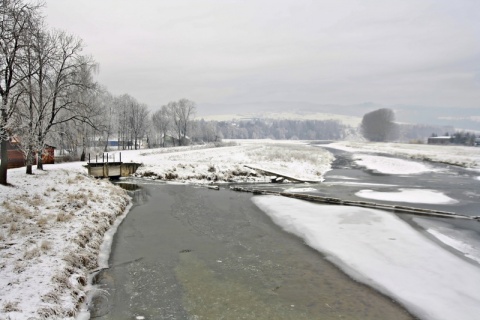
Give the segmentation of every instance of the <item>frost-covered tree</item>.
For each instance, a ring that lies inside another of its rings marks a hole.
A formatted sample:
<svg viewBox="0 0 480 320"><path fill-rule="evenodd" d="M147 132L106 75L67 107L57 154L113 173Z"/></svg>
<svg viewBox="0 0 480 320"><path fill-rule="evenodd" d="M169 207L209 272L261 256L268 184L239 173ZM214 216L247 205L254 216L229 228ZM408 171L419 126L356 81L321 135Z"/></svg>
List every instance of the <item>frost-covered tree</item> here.
<svg viewBox="0 0 480 320"><path fill-rule="evenodd" d="M157 111L152 114L152 125L154 130L159 137L160 142L159 143L162 147L166 147L166 137L170 132L172 128L172 120L171 109L167 105L163 105L161 109Z"/></svg>
<svg viewBox="0 0 480 320"><path fill-rule="evenodd" d="M395 119L395 115L393 110L387 108L383 108L371 112L364 115L360 126L363 136L367 139L371 141L375 141L379 142L388 141L394 140L398 134L397 125L394 123Z"/></svg>
<svg viewBox="0 0 480 320"><path fill-rule="evenodd" d="M14 126L12 122L17 105L17 102L22 93L18 86L25 78L26 74L20 71L24 63L25 55L29 42L29 36L34 19L38 17L40 5L27 3L21 0L0 0L0 96L1 100L0 109L0 147L1 151L0 178L0 184L7 185L7 168L8 164L7 143L11 136Z"/></svg>
<svg viewBox="0 0 480 320"><path fill-rule="evenodd" d="M175 131L180 145L186 145L191 122L196 110L194 102L187 99L181 99L177 102L170 102L168 105L171 109L174 131Z"/></svg>

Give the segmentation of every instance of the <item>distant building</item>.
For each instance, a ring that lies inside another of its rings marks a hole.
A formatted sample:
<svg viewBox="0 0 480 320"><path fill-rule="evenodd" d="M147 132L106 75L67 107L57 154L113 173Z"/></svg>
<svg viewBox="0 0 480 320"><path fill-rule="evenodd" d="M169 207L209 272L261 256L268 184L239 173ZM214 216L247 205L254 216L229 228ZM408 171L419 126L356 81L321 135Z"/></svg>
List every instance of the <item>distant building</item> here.
<svg viewBox="0 0 480 320"><path fill-rule="evenodd" d="M451 137L449 136L439 136L437 137L429 137L428 140L428 144L443 145L447 145L451 144Z"/></svg>
<svg viewBox="0 0 480 320"><path fill-rule="evenodd" d="M26 165L25 157L24 154L19 147L19 141L14 138L7 142L8 165L8 169L17 168L22 167ZM47 145L44 150L42 157L42 164L54 164L54 153L55 147ZM34 156L34 165L36 165L36 156Z"/></svg>

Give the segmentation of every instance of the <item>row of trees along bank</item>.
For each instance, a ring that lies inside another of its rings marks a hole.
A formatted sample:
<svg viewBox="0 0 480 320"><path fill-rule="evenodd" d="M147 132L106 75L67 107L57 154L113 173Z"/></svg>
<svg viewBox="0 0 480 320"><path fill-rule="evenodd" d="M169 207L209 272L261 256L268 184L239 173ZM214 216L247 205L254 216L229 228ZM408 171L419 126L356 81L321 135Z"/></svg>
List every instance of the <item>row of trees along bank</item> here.
<svg viewBox="0 0 480 320"><path fill-rule="evenodd" d="M98 65L92 57L83 53L84 46L81 39L62 30L49 30L42 16L42 4L27 2L23 0L0 0L0 128L0 147L1 151L0 184L7 185L8 151L9 142L14 139L16 147L24 153L27 174L32 174L32 166L36 160L38 169L43 169L42 154L47 143L55 145L60 151L74 158L80 153L80 160L84 160L87 149L97 145L98 140L108 141L113 135L122 142L121 149L138 147L138 141L146 135L149 127L150 117L148 107L129 95L114 96L93 79L98 70ZM168 104L168 123L172 123L179 143L187 139L190 118L195 110L193 102L184 99Z"/></svg>
<svg viewBox="0 0 480 320"><path fill-rule="evenodd" d="M8 159L7 144L14 135L24 153L27 164L27 173L31 173L34 154L43 149L48 138L58 125L70 122L81 123L88 123L91 115L97 112L90 100L96 85L93 81L92 75L97 66L92 57L82 54L83 45L81 39L62 31L52 31L47 28L40 12L41 5L20 0L2 0L0 10L0 79L0 94L1 98L0 123L1 156L0 175L0 184L7 184L7 165ZM42 157L38 157L38 168L42 168Z"/></svg>

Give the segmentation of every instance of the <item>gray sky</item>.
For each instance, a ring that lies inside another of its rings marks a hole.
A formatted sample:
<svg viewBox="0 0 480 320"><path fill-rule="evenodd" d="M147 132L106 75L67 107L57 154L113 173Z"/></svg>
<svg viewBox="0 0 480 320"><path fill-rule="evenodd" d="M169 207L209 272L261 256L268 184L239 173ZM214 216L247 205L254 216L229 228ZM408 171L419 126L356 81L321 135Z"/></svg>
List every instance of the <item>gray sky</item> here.
<svg viewBox="0 0 480 320"><path fill-rule="evenodd" d="M92 54L101 67L97 79L114 94L128 93L151 106L158 106L182 98L193 100L200 106L204 103L234 103L280 101L300 101L322 104L352 104L370 102L386 105L404 104L443 107L468 107L480 109L480 1L476 0L241 0L47 0L45 12L49 27L63 29L82 38L86 45L85 53Z"/></svg>

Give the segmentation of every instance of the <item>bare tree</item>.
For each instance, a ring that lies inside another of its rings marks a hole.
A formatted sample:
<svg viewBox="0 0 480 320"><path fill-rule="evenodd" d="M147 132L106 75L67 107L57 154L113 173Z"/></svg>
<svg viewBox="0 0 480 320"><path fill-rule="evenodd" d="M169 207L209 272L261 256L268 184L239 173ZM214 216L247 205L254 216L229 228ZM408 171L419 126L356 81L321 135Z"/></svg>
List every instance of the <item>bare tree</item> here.
<svg viewBox="0 0 480 320"><path fill-rule="evenodd" d="M103 150L107 153L110 137L115 133L116 127L116 122L115 120L116 116L115 99L105 88L101 88L98 94L97 101L97 105L101 112L100 119L103 139L105 144Z"/></svg>
<svg viewBox="0 0 480 320"><path fill-rule="evenodd" d="M188 133L190 126L190 122L192 119L195 112L195 103L187 99L182 99L177 102L172 102L168 104L172 110L172 116L174 128L180 145L185 145L187 142Z"/></svg>
<svg viewBox="0 0 480 320"><path fill-rule="evenodd" d="M162 147L166 147L166 138L170 131L172 126L171 121L171 110L165 104L161 109L152 114L152 125L155 130L160 136L160 143Z"/></svg>
<svg viewBox="0 0 480 320"><path fill-rule="evenodd" d="M48 59L39 60L38 69L36 99L33 123L35 124L36 144L39 155L43 152L47 137L54 131L55 126L72 121L84 123L89 123L91 118L95 115L94 105L90 103L89 92L95 88L95 84L92 79L92 74L97 68L92 58L81 55L83 47L81 40L64 32L60 31L49 34L48 41L43 42L43 47L38 48L39 52L48 47ZM38 156L37 163L37 169L43 169L42 157Z"/></svg>
<svg viewBox="0 0 480 320"><path fill-rule="evenodd" d="M132 101L129 118L129 123L131 128L132 136L134 143L134 149L136 150L139 146L139 140L143 139L147 129L148 125L148 117L149 113L148 108L145 104L140 104L136 101Z"/></svg>
<svg viewBox="0 0 480 320"><path fill-rule="evenodd" d="M38 15L38 11L40 5L25 4L22 0L1 0L0 13L0 93L1 100L0 111L0 146L1 150L0 179L0 184L7 185L7 172L8 162L7 143L11 136L13 115L16 109L17 104L17 100L20 95L17 91L19 84L24 80L26 75L20 72L20 66L24 63L25 53L25 48L28 43L28 35L31 31L30 29L32 25L31 21L33 17Z"/></svg>

